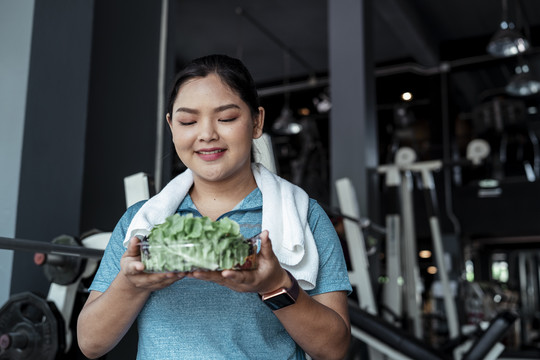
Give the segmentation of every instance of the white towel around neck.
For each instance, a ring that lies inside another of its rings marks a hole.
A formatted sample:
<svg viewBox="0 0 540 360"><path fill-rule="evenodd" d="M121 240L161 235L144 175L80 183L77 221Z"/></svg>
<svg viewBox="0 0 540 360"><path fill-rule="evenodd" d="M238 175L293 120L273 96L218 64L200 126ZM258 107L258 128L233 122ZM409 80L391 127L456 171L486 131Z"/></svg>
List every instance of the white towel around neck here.
<svg viewBox="0 0 540 360"><path fill-rule="evenodd" d="M252 170L257 184L262 194L263 199L262 222L262 230L268 230L274 252L283 267L290 272L298 280L301 287L306 291L315 288L318 271L319 260L317 248L307 219L309 203L309 195L299 187L277 176L258 163L253 163ZM146 236L154 225L163 223L167 217L175 213L184 198L193 184L193 173L188 169L173 179L157 194L146 202L136 214L129 225L124 242L125 247L132 237L138 235Z"/></svg>

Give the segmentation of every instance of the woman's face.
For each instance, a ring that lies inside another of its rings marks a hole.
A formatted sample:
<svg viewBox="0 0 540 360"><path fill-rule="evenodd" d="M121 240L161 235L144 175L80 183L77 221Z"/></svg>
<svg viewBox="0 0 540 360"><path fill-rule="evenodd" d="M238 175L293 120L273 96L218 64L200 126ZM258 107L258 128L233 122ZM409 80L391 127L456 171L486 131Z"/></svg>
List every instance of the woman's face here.
<svg viewBox="0 0 540 360"><path fill-rule="evenodd" d="M216 181L229 180L235 177L250 173L250 160L252 139L261 137L264 120L264 110L259 107L259 113L254 119L247 104L215 74L211 74L203 78L195 78L184 83L181 87L172 108L172 114L167 114L167 118L172 134L173 142L177 153L183 163L193 171L194 176L209 181Z"/></svg>

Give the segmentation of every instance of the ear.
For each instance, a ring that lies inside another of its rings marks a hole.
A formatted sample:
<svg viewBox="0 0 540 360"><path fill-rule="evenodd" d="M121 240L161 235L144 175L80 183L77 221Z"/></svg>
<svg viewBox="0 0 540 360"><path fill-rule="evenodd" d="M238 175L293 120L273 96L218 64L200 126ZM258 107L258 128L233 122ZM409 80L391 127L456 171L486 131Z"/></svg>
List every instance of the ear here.
<svg viewBox="0 0 540 360"><path fill-rule="evenodd" d="M171 117L169 113L166 114L166 119L169 126L172 131L172 121Z"/></svg>
<svg viewBox="0 0 540 360"><path fill-rule="evenodd" d="M253 138L254 139L260 138L262 136L263 132L265 113L265 111L263 107L259 107L258 110L258 114L254 117Z"/></svg>

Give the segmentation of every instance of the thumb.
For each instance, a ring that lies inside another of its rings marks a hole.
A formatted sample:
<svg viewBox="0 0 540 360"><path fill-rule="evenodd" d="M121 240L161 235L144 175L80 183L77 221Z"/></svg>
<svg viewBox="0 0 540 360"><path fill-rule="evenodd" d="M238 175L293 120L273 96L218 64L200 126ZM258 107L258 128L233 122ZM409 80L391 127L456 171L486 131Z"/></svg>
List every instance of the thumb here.
<svg viewBox="0 0 540 360"><path fill-rule="evenodd" d="M260 236L261 240L261 244L260 255L266 258L270 257L273 255L272 244L271 240L270 240L268 231L266 230L262 232L261 232Z"/></svg>
<svg viewBox="0 0 540 360"><path fill-rule="evenodd" d="M126 256L135 257L136 257L140 255L140 244L141 240L136 236L135 236L130 239L126 253Z"/></svg>

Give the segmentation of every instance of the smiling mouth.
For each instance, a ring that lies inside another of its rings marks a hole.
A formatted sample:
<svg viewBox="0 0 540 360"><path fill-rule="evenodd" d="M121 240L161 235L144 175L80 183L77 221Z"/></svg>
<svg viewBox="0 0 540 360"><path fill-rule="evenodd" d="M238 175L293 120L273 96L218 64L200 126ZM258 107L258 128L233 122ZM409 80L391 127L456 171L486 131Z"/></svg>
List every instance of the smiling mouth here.
<svg viewBox="0 0 540 360"><path fill-rule="evenodd" d="M220 149L216 150L208 151L197 151L197 153L205 155L207 155L219 153L224 151L226 150Z"/></svg>

